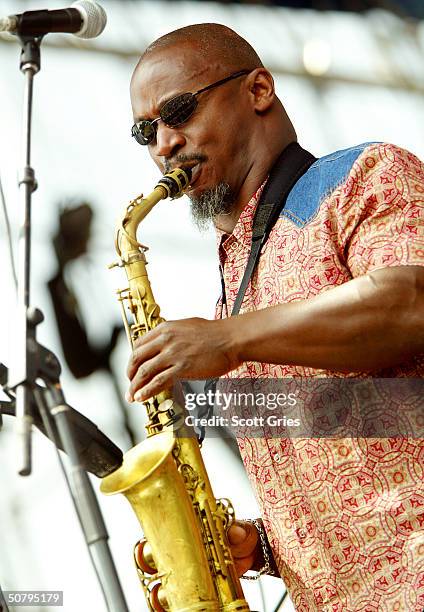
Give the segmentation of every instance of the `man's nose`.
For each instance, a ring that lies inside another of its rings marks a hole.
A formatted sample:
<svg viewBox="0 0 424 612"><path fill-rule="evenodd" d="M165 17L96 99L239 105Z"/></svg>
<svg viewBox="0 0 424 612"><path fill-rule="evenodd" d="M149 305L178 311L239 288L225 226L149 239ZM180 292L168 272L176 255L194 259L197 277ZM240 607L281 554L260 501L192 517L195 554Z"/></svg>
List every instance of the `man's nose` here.
<svg viewBox="0 0 424 612"><path fill-rule="evenodd" d="M155 153L157 156L169 158L186 143L184 136L178 128L171 128L167 126L160 120L157 127L156 142L156 148Z"/></svg>

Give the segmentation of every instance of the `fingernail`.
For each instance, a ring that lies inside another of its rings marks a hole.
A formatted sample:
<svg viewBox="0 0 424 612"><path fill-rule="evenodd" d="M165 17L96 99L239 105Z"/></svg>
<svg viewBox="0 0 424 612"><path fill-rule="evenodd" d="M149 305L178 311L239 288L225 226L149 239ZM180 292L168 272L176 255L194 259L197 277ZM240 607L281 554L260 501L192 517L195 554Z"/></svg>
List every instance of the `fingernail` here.
<svg viewBox="0 0 424 612"><path fill-rule="evenodd" d="M125 398L128 403L132 403L132 401L133 401L130 393L128 392L125 393Z"/></svg>
<svg viewBox="0 0 424 612"><path fill-rule="evenodd" d="M140 402L142 401L142 393L141 391L137 391L134 396L135 401Z"/></svg>

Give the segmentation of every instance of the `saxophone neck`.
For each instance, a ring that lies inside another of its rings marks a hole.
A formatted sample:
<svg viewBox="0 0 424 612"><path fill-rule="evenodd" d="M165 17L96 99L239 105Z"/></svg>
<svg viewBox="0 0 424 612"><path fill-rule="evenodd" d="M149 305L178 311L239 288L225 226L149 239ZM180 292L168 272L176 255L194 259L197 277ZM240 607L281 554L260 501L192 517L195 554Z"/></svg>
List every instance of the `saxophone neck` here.
<svg viewBox="0 0 424 612"><path fill-rule="evenodd" d="M167 197L167 192L159 183L148 196L144 198L142 195L131 201L127 208L127 213L122 222L122 227L125 228L125 232L132 238L136 238L137 229L139 225L159 201Z"/></svg>
<svg viewBox="0 0 424 612"><path fill-rule="evenodd" d="M137 241L136 237L138 226L160 200L170 197L174 199L181 197L189 185L191 177L191 171L189 168L183 169L177 168L172 171L164 175L150 194L146 197L140 196L130 202L125 211L122 221L119 225L117 234L116 247L119 256L132 251L138 251L141 246ZM147 250L144 246L143 250Z"/></svg>

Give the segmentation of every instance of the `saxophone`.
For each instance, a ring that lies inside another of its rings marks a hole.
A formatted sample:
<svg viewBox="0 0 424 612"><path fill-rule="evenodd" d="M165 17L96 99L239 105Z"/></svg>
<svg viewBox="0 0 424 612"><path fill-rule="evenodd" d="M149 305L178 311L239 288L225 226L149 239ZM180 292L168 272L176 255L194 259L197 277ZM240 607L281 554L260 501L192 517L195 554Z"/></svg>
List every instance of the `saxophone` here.
<svg viewBox="0 0 424 612"><path fill-rule="evenodd" d="M164 391L144 402L147 412L147 438L125 454L122 466L102 480L101 491L106 494L123 493L133 508L141 525L145 539L136 544L134 554L138 575L143 588L149 611L154 612L182 612L201 611L249 612L249 607L243 595L225 531L234 519L233 507L227 499L215 500L203 460L198 439L188 432L184 423L184 410L175 400L170 391ZM136 338L152 329L164 320L154 298L146 270L145 247L138 242L136 237L138 225L161 199L180 197L189 184L192 172L188 169L176 169L162 177L152 193L145 198L141 196L130 202L118 227L115 244L119 259L118 267L125 267L129 288L118 291L127 337L132 347ZM132 315L132 323L127 318L127 308Z"/></svg>

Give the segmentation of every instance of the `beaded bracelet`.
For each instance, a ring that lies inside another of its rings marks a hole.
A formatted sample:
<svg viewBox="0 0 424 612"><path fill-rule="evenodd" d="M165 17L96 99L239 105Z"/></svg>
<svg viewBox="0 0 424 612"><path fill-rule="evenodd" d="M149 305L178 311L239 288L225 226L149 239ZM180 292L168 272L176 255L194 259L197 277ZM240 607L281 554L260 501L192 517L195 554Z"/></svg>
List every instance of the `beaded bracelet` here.
<svg viewBox="0 0 424 612"><path fill-rule="evenodd" d="M267 537L261 521L255 519L247 521L254 525L258 531L264 560L264 565L257 571L255 575L245 575L241 576L242 579L247 580L258 580L261 576L270 572L271 568L271 561L269 551L269 547Z"/></svg>

